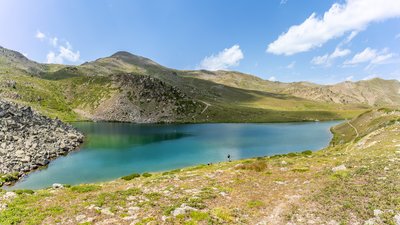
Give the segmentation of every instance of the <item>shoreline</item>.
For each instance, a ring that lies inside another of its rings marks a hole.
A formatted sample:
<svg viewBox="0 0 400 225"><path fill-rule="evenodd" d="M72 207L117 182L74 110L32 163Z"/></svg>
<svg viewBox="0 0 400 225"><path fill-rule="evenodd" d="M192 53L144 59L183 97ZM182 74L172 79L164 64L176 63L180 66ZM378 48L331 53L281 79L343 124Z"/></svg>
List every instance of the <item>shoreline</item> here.
<svg viewBox="0 0 400 225"><path fill-rule="evenodd" d="M272 157L284 154L298 154L309 149L305 148L300 150L283 153L274 153L270 155L265 155L255 156L244 158L238 158L233 161L252 159L260 157ZM314 150L310 150L310 151L315 152L319 151L331 145L334 135L332 128L338 125L342 123L337 124L333 125L331 125L326 129L328 130L330 134L330 138L328 142L323 146L319 148ZM17 180L11 184L5 185L7 187L12 187L17 183L21 181L22 179L27 177L30 173L38 171L46 167L42 167L35 170L33 170L27 173L22 176ZM197 166L202 165L201 163L199 164L195 164L188 166L171 169L172 170L189 168ZM161 170L159 171L145 171L143 172L160 173L169 171L171 170ZM101 182L109 182L118 179L118 177L114 178L113 178L102 181L98 181ZM78 148L72 151L68 152L69 153L63 156L67 156L70 152L74 152L79 151L79 145ZM94 184L98 182L96 182L83 182L86 184ZM316 123L314 122L296 122L299 123ZM221 163L226 161L217 161L213 163ZM260 124L258 123L244 123L247 124ZM331 121L318 121L321 122L333 122ZM172 124L164 124L167 125L174 125ZM206 123L209 124L214 124L212 123ZM152 124L155 125L160 125L158 124ZM53 159L51 160L53 160L57 158L57 157ZM109 123L113 123L111 122L106 122ZM237 124L241 124L239 123L234 123ZM265 124L269 124L267 123L262 123ZM151 124L146 124L149 125L153 125ZM182 124L178 124L176 125L180 125ZM71 183L67 183L65 184L69 184ZM214 123L217 124L219 123Z"/></svg>

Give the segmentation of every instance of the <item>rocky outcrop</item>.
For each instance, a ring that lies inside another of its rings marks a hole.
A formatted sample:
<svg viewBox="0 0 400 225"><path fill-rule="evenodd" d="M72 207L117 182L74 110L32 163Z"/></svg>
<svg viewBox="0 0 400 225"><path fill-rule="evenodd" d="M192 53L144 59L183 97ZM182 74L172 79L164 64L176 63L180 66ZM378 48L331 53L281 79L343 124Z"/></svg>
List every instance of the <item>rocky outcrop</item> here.
<svg viewBox="0 0 400 225"><path fill-rule="evenodd" d="M64 155L78 147L83 140L83 135L71 126L63 123L57 119L54 120L41 115L26 106L22 106L6 101L0 99L0 174L15 174L19 177L42 166L46 166L51 160L61 155ZM0 183L6 181L0 179Z"/></svg>
<svg viewBox="0 0 400 225"><path fill-rule="evenodd" d="M101 100L99 105L90 113L89 118L96 121L117 121L141 123L148 123L184 121L190 121L190 119L199 114L204 107L204 103L193 99L184 93L178 88L170 85L156 78L144 75L134 74L119 74L111 76L114 88L120 90L109 97Z"/></svg>

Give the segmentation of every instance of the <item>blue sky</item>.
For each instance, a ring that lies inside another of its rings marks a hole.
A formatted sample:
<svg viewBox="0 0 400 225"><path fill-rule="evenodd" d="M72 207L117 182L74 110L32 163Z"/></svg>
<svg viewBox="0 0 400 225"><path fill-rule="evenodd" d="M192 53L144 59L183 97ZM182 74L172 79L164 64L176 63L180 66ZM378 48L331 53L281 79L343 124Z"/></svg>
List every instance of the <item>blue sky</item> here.
<svg viewBox="0 0 400 225"><path fill-rule="evenodd" d="M0 45L26 54L29 58L39 62L78 64L110 55L119 50L123 50L150 58L165 66L178 69L216 69L234 70L252 74L268 79L287 82L304 80L320 83L332 83L348 80L358 80L375 77L400 79L400 1L396 0L274 0L267 1L255 0L238 1L226 0L144 0L140 1L108 0L62 0L58 1L48 0L0 0Z"/></svg>

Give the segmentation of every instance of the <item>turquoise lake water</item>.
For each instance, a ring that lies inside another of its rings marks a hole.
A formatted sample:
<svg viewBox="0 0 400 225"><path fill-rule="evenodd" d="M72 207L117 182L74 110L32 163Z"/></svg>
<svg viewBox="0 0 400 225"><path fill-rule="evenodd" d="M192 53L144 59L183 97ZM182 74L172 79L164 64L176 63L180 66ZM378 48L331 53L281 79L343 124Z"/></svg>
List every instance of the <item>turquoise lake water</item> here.
<svg viewBox="0 0 400 225"><path fill-rule="evenodd" d="M317 150L327 146L331 139L330 127L337 125L339 121L326 122L245 124L215 124L149 125L122 123L99 123L85 122L72 124L77 128L85 133L86 139L80 150L52 161L46 169L34 172L15 185L12 189L36 189L50 186L54 183L70 184L89 183L112 180L125 175L135 173L162 171L202 164L226 161L229 153L233 160L238 159L308 150Z"/></svg>

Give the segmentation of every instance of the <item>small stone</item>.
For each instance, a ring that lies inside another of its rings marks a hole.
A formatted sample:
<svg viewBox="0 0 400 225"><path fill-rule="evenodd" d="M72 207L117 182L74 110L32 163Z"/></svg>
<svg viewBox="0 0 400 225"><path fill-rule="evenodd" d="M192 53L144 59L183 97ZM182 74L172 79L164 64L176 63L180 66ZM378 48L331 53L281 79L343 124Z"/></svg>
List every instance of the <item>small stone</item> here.
<svg viewBox="0 0 400 225"><path fill-rule="evenodd" d="M58 183L54 183L52 186L53 189L60 189L64 187L63 185Z"/></svg>
<svg viewBox="0 0 400 225"><path fill-rule="evenodd" d="M86 215L77 215L75 218L77 222L80 222L86 218Z"/></svg>
<svg viewBox="0 0 400 225"><path fill-rule="evenodd" d="M332 168L332 171L335 172L347 170L346 166L342 164L342 165Z"/></svg>
<svg viewBox="0 0 400 225"><path fill-rule="evenodd" d="M370 218L372 219L368 219L368 220L364 222L364 225L375 225L376 223L374 218Z"/></svg>
<svg viewBox="0 0 400 225"><path fill-rule="evenodd" d="M189 211L197 211L197 209L186 205L184 202L180 207L175 209L171 214L175 217L179 215L184 214Z"/></svg>
<svg viewBox="0 0 400 225"><path fill-rule="evenodd" d="M398 214L393 217L394 222L396 225L400 225L400 214Z"/></svg>
<svg viewBox="0 0 400 225"><path fill-rule="evenodd" d="M11 200L13 199L18 195L14 192L6 192L4 196L3 197L4 200Z"/></svg>
<svg viewBox="0 0 400 225"><path fill-rule="evenodd" d="M109 208L103 208L105 209L101 209L100 213L101 211L101 215L102 214L110 216L114 216L114 213L111 212Z"/></svg>
<svg viewBox="0 0 400 225"><path fill-rule="evenodd" d="M287 182L285 181L275 181L274 183L278 184L279 185L286 185Z"/></svg>
<svg viewBox="0 0 400 225"><path fill-rule="evenodd" d="M375 209L373 212L374 216L377 217L383 213L380 209Z"/></svg>

